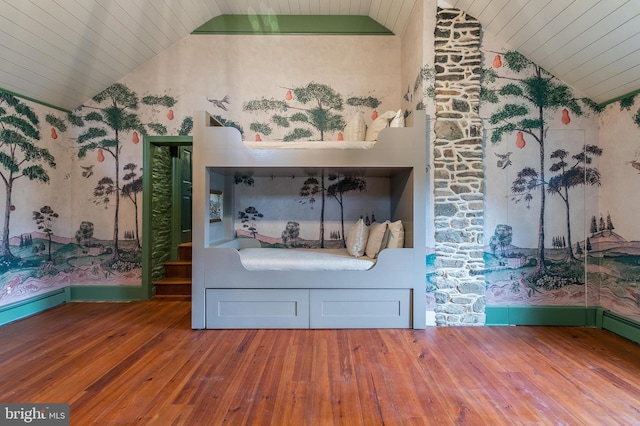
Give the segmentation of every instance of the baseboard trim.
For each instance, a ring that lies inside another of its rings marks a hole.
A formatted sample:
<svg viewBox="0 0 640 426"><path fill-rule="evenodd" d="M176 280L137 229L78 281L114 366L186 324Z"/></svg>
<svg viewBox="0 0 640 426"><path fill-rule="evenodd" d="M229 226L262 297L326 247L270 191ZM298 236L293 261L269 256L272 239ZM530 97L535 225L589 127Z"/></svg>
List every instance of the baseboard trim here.
<svg viewBox="0 0 640 426"><path fill-rule="evenodd" d="M636 343L640 343L640 323L605 309L599 308L597 314L597 327L609 331Z"/></svg>
<svg viewBox="0 0 640 426"><path fill-rule="evenodd" d="M31 316L46 310L70 301L70 295L69 288L67 287L44 294L5 306L0 307L0 326L7 324L26 317Z"/></svg>
<svg viewBox="0 0 640 426"><path fill-rule="evenodd" d="M485 325L490 326L528 325L559 326L579 326L596 327L596 313L598 308L594 307L558 306L486 306L485 311L486 317L486 321Z"/></svg>
<svg viewBox="0 0 640 426"><path fill-rule="evenodd" d="M144 300L148 299L144 293L142 286L70 286L70 301L121 301Z"/></svg>

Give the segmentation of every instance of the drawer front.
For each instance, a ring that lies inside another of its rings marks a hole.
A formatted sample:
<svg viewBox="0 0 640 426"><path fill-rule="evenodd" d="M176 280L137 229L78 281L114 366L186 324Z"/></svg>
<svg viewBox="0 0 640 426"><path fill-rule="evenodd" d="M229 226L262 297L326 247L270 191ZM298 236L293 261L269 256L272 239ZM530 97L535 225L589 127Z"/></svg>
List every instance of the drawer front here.
<svg viewBox="0 0 640 426"><path fill-rule="evenodd" d="M310 328L411 328L410 314L411 308L411 289L311 289L310 294Z"/></svg>
<svg viewBox="0 0 640 426"><path fill-rule="evenodd" d="M219 328L309 328L309 289L206 289L206 328L214 329Z"/></svg>

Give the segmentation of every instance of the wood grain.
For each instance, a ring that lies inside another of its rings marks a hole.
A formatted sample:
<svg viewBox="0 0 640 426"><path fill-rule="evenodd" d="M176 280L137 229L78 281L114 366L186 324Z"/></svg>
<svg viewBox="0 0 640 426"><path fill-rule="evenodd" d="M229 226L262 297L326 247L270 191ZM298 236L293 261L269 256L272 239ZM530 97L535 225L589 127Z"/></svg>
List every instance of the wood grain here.
<svg viewBox="0 0 640 426"><path fill-rule="evenodd" d="M70 303L0 328L0 402L69 402L72 424L199 425L392 425L639 424L640 414L640 346L600 329L561 327L502 327L434 328L423 330L368 329L356 330L190 330L190 301L177 298L133 303Z"/></svg>

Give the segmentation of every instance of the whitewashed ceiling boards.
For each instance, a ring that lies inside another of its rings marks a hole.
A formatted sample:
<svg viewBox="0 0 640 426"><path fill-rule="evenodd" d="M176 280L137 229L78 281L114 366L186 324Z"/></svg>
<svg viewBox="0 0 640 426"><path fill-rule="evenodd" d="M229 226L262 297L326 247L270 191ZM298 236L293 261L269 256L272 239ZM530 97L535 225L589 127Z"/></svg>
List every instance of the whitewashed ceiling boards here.
<svg viewBox="0 0 640 426"><path fill-rule="evenodd" d="M72 110L214 17L229 14L290 15L366 15L401 36L417 0L74 0L0 0L0 88L59 108ZM439 3L464 10L480 20L485 29L597 102L603 103L640 89L640 0L446 0Z"/></svg>

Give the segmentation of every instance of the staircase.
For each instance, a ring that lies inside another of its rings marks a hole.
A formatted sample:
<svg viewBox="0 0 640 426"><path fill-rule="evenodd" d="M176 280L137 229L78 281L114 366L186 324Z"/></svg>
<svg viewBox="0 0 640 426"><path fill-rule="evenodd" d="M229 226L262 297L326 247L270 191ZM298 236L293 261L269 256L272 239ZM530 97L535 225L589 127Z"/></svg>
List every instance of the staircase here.
<svg viewBox="0 0 640 426"><path fill-rule="evenodd" d="M165 277L155 282L154 283L156 296L191 296L191 289L192 243L184 243L178 246L178 260L164 262Z"/></svg>

